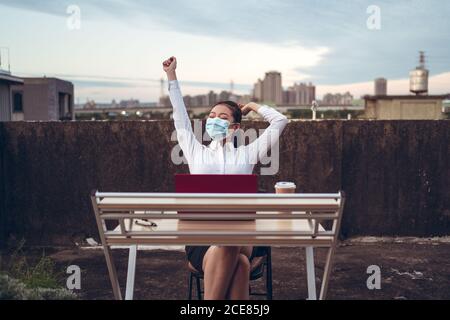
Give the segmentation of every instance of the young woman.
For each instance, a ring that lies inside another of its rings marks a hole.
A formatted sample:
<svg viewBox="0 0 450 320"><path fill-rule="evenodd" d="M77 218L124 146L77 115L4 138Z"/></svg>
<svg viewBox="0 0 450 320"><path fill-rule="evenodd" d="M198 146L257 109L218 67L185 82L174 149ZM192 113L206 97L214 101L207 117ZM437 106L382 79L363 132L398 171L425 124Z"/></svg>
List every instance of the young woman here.
<svg viewBox="0 0 450 320"><path fill-rule="evenodd" d="M177 78L176 73L177 61L174 56L163 62L163 68L167 75L169 83L169 94L173 109L173 117L179 144L188 163L191 174L251 174L255 165L278 139L279 135L285 127L288 121L286 117L268 106L251 103L245 105L239 105L231 101L222 101L213 106L206 123L206 131L213 140L207 147L195 138ZM204 299L249 299L249 282L251 259L258 255L256 247L248 246L186 246L187 258L196 269L204 272ZM270 125L260 137L248 145L237 146L233 138L235 133L239 129L242 116L252 111L259 113Z"/></svg>

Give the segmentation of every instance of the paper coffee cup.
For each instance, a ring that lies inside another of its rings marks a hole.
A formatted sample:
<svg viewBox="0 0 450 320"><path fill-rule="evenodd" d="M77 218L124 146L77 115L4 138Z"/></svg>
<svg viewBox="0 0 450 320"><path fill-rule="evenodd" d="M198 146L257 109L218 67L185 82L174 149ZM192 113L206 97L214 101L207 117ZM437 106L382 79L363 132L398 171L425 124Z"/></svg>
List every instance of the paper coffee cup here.
<svg viewBox="0 0 450 320"><path fill-rule="evenodd" d="M291 182L278 182L277 184L276 182L275 189L276 193L295 193L296 189L296 187L295 183Z"/></svg>

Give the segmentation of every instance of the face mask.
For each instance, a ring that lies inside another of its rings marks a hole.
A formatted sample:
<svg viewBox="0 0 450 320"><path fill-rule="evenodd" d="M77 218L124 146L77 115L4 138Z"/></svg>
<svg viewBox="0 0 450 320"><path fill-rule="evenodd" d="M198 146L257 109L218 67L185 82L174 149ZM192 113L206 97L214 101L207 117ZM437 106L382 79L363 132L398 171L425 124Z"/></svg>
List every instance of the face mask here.
<svg viewBox="0 0 450 320"><path fill-rule="evenodd" d="M230 123L229 121L216 117L214 118L208 118L206 122L206 130L208 134L212 139L217 140L223 139L227 137L229 134L229 130L228 130Z"/></svg>

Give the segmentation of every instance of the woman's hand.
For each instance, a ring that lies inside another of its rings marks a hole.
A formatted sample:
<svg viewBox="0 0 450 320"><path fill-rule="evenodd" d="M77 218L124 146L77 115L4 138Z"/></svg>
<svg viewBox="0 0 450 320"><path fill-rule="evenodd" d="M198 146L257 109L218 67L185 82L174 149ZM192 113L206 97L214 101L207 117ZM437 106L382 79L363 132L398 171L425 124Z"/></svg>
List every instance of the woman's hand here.
<svg viewBox="0 0 450 320"><path fill-rule="evenodd" d="M166 73L169 81L176 80L177 80L176 72L175 72L177 65L177 59L173 56L163 62L163 69Z"/></svg>
<svg viewBox="0 0 450 320"><path fill-rule="evenodd" d="M163 62L163 70L167 73L171 72L175 72L177 64L177 62L176 58L173 56Z"/></svg>
<svg viewBox="0 0 450 320"><path fill-rule="evenodd" d="M257 112L257 111L260 107L261 106L256 103L252 102L249 103L245 105L241 104L238 104L244 116L248 114L249 112L253 111Z"/></svg>

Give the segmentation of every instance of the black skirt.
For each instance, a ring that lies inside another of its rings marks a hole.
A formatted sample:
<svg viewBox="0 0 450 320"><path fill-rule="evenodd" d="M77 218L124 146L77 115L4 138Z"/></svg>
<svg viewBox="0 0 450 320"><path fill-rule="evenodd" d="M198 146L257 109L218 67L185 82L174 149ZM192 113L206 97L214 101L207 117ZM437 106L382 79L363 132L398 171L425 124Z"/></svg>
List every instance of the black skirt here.
<svg viewBox="0 0 450 320"><path fill-rule="evenodd" d="M203 272L202 266L203 264L203 259L206 252L210 246L185 246L185 250L188 260L197 271ZM252 253L250 257L250 263L253 258L266 255L268 247L254 246L253 247Z"/></svg>

